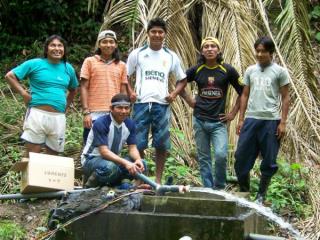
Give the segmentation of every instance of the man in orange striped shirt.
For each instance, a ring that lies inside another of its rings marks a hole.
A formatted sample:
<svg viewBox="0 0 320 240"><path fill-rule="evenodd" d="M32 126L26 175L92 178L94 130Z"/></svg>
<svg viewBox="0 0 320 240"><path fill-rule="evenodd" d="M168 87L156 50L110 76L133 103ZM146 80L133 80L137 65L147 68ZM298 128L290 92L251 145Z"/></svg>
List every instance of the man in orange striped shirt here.
<svg viewBox="0 0 320 240"><path fill-rule="evenodd" d="M110 30L106 30L99 33L97 41L98 41L98 47L94 56L88 57L85 59L81 69L80 77L81 83L80 92L81 90L81 101L83 113L83 126L84 124L83 141L85 145L90 130L94 121L99 117L110 112L111 98L118 93L127 93L127 84L128 86L126 66L124 62L120 61L119 51L117 47L117 38L115 32Z"/></svg>

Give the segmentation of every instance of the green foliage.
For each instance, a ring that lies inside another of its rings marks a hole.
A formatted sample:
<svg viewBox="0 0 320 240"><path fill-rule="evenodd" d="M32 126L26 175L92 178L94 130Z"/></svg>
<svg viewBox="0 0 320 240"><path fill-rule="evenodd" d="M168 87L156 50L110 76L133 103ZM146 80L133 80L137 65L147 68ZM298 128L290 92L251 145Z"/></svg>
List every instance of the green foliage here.
<svg viewBox="0 0 320 240"><path fill-rule="evenodd" d="M72 64L76 70L76 72L80 72L80 68L82 64L85 57L89 56L92 51L93 53L93 49L94 45L82 44L74 44L69 48L68 55L68 62L72 63Z"/></svg>
<svg viewBox="0 0 320 240"><path fill-rule="evenodd" d="M7 172L6 172L4 176L0 177L1 184L0 185L0 193L3 194L12 194L19 193L20 191L20 173L9 171Z"/></svg>
<svg viewBox="0 0 320 240"><path fill-rule="evenodd" d="M320 42L320 7L319 5L315 5L317 6L314 6L309 14L309 15L311 22L314 26L315 30L314 35L315 35L315 39L319 42Z"/></svg>
<svg viewBox="0 0 320 240"><path fill-rule="evenodd" d="M267 194L267 202L272 202L271 208L280 215L289 217L294 216L298 217L305 218L311 215L311 207L308 203L308 187L305 180L302 176L308 174L308 169L303 167L297 163L290 164L282 159L278 160L279 169L276 175L274 175L269 186ZM259 179L256 178L251 181L252 191L253 191L251 196L254 200L254 198L258 190Z"/></svg>
<svg viewBox="0 0 320 240"><path fill-rule="evenodd" d="M16 162L21 160L22 155L23 151L23 147L21 142L19 138L25 110L23 103L18 102L23 100L20 98L15 99L4 81L5 80L0 79L0 92L2 93L0 96L1 105L0 106L0 110L2 114L0 114L0 133L1 137L0 144L0 193L14 193L19 192L19 174L14 172L9 172L10 167ZM1 63L0 68L1 70Z"/></svg>
<svg viewBox="0 0 320 240"><path fill-rule="evenodd" d="M186 153L181 148L177 147L172 144L169 156L167 158L165 163L165 167L162 180L167 180L170 175L174 180L174 184L182 184L195 185L199 185L200 181L198 169L191 168L187 165L187 161L183 160L186 159ZM150 147L145 151L146 153L145 159L147 162L148 170L148 174L152 179L155 174L156 164L155 166L154 154L155 150ZM180 130L171 128L170 131L171 137L177 137L182 140L186 140L185 134Z"/></svg>
<svg viewBox="0 0 320 240"><path fill-rule="evenodd" d="M22 144L19 138L20 130L22 125L25 108L23 104L18 104L17 100L14 99L6 84L2 81L0 81L0 92L4 95L0 95L0 102L1 100L0 110L2 114L0 114L0 133L1 137L0 144L0 184L8 184L8 182L1 178L1 176L6 175L8 171L14 162L20 161L22 156ZM6 98L4 94L8 94Z"/></svg>
<svg viewBox="0 0 320 240"><path fill-rule="evenodd" d="M90 14L87 10L87 1L41 0L43 1L29 0L10 0L6 8L0 14L0 44L1 50L0 55L1 59L8 58L25 53L30 50L30 46L36 41L44 42L45 38L53 34L58 34L66 39L70 46L74 44L85 44L94 45L99 28L101 24L103 10L105 2L101 0L97 2L99 11Z"/></svg>
<svg viewBox="0 0 320 240"><path fill-rule="evenodd" d="M320 6L315 6L311 12L310 14L311 18L316 19L320 19Z"/></svg>
<svg viewBox="0 0 320 240"><path fill-rule="evenodd" d="M69 149L74 149L79 152L81 152L80 151L82 147L82 134L83 130L82 121L82 116L80 113L76 112L71 112L67 114L67 120L66 137L65 150L67 153Z"/></svg>
<svg viewBox="0 0 320 240"><path fill-rule="evenodd" d="M186 153L183 148L179 148L179 146L173 146L172 144L172 148L170 151L170 155L167 159L166 161L166 165L164 175L164 176L166 180L169 176L173 177L176 184L188 184L192 185L196 184L197 185L200 181L199 177L200 175L198 169L194 169L188 166L188 162L184 159L187 159ZM173 137L177 138L182 142L188 141L187 140L184 132L179 129L173 128L171 128L170 131L171 137ZM189 178L191 177L192 175L194 179Z"/></svg>
<svg viewBox="0 0 320 240"><path fill-rule="evenodd" d="M13 145L9 145L5 144L7 145L1 147L0 152L1 158L0 163L3 168L6 168L10 166L15 162L20 161L22 156L21 149L17 146Z"/></svg>
<svg viewBox="0 0 320 240"><path fill-rule="evenodd" d="M3 240L20 240L25 239L25 235L26 233L24 229L20 226L13 222L4 220L5 221L0 221L0 239Z"/></svg>
<svg viewBox="0 0 320 240"><path fill-rule="evenodd" d="M320 42L320 32L317 32L315 36L316 40Z"/></svg>

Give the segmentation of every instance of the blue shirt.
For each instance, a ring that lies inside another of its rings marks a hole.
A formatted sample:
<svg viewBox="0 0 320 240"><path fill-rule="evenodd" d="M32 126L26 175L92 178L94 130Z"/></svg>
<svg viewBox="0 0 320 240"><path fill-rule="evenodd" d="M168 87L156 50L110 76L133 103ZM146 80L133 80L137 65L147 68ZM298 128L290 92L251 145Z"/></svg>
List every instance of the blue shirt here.
<svg viewBox="0 0 320 240"><path fill-rule="evenodd" d="M68 63L62 62L55 64L51 63L45 58L37 58L26 61L12 70L15 75L20 81L29 77L30 83L31 100L29 103L29 107L44 105L52 106L56 110L60 112L65 112L66 106L66 97L68 89L73 89L77 88L78 84L78 80L73 67Z"/></svg>
<svg viewBox="0 0 320 240"><path fill-rule="evenodd" d="M123 121L122 124L117 124L113 118L112 119L112 114L108 114L98 118L94 123L92 129L91 129L85 146L81 158L81 162L83 166L86 157L91 156L101 156L99 150L99 146L107 146L111 151L112 144L114 140L115 134L115 129L121 129L121 138L117 150L113 152L117 154L119 153L125 144L130 145L136 144L136 127L134 121L128 118Z"/></svg>

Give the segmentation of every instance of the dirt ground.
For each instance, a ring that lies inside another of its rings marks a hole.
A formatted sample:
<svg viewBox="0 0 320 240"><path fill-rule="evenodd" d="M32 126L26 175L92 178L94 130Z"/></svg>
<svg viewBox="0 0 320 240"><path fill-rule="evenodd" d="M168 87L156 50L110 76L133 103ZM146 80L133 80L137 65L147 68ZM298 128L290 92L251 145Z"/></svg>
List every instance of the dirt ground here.
<svg viewBox="0 0 320 240"><path fill-rule="evenodd" d="M10 220L19 225L23 227L26 231L26 235L25 239L31 240L35 239L41 232L47 228L47 217L51 209L56 207L59 200L55 199L51 200L47 199L38 199L33 201L20 202L16 203L4 203L0 202L0 220Z"/></svg>
<svg viewBox="0 0 320 240"><path fill-rule="evenodd" d="M86 191L79 193L74 193L63 199L63 205L61 199L39 199L11 202L13 203L0 203L0 222L3 220L9 220L19 225L25 229L26 235L24 239L33 240L38 239L43 233L48 231L48 217L51 210L55 209L59 205L60 209L67 209L65 212L61 211L54 211L53 215L59 218L55 218L51 217L51 228L52 226L52 220L65 221L81 214L97 208L107 201L109 201L108 196L110 192L114 193L113 197L118 197L129 192L127 191L107 187L103 187L100 189ZM136 194L121 199L118 204L116 203L108 208L120 208L129 211L133 209L137 209L140 203L139 196ZM62 213L66 213L65 218L61 219ZM2 239L0 235L0 240L12 240L13 238ZM60 207L62 203L63 207ZM74 209L74 212L70 211Z"/></svg>

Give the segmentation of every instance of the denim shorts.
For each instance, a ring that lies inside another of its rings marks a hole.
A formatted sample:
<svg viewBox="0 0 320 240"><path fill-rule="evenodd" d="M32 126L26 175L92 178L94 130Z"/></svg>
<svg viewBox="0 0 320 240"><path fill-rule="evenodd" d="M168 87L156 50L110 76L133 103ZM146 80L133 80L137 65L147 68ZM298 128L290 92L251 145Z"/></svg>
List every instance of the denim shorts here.
<svg viewBox="0 0 320 240"><path fill-rule="evenodd" d="M169 150L171 146L170 141L170 135L169 131L170 125L170 109L169 105L154 103L142 103L134 104L133 109L133 120L135 121L137 130L136 133L137 143L137 147L140 151L146 149L148 146L148 137L150 128L151 128L152 138L153 138L152 145L155 148L161 150Z"/></svg>

